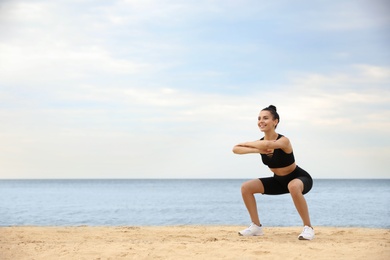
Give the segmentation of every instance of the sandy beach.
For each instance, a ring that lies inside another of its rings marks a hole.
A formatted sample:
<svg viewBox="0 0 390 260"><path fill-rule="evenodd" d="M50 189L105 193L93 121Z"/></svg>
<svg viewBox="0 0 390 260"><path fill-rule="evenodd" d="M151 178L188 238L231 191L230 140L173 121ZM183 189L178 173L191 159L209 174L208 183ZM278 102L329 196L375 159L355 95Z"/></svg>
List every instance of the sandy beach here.
<svg viewBox="0 0 390 260"><path fill-rule="evenodd" d="M316 227L316 238L311 241L301 241L296 238L301 231L300 227L264 227L265 235L260 237L242 237L237 235L237 231L245 227L238 226L180 226L158 227L97 227L82 226L78 227L0 227L0 259L4 260L41 259L181 259L384 259L390 259L390 230L383 229Z"/></svg>

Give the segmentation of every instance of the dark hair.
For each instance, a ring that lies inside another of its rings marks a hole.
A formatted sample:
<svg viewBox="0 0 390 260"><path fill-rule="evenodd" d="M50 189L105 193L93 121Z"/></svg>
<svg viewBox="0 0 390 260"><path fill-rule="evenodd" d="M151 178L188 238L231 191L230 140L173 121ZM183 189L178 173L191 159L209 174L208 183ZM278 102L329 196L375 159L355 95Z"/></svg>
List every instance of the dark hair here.
<svg viewBox="0 0 390 260"><path fill-rule="evenodd" d="M279 113L278 115L277 110L277 108L273 105L269 105L269 106L261 110L264 111L268 111L272 114L273 118L273 119L277 119L278 121L278 125L280 121ZM275 129L277 126L276 124Z"/></svg>

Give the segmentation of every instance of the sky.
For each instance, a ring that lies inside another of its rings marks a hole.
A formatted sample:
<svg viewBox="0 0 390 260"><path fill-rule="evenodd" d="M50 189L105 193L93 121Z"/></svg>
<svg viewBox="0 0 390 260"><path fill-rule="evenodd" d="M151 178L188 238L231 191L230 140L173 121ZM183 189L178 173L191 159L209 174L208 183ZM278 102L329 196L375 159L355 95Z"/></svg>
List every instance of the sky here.
<svg viewBox="0 0 390 260"><path fill-rule="evenodd" d="M261 109L271 104L276 106L281 117L277 131L291 139L297 164L316 178L390 178L389 162L390 156L390 3L384 0L301 0L297 1L283 0L270 1L262 0L116 0L110 1L92 0L2 0L0 4L0 179L81 178L227 178L249 179L272 175L257 154L237 155L232 153L233 146L240 142L257 140L263 136L257 126L257 117Z"/></svg>

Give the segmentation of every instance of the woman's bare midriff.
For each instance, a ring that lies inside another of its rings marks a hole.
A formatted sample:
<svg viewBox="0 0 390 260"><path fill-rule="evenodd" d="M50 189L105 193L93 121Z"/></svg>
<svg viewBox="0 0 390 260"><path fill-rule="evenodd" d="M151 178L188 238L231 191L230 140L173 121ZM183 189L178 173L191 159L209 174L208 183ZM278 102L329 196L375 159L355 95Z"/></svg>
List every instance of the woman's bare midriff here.
<svg viewBox="0 0 390 260"><path fill-rule="evenodd" d="M294 171L296 167L296 163L294 163L290 165L282 168L270 168L271 171L275 174L279 176L284 176L289 174Z"/></svg>

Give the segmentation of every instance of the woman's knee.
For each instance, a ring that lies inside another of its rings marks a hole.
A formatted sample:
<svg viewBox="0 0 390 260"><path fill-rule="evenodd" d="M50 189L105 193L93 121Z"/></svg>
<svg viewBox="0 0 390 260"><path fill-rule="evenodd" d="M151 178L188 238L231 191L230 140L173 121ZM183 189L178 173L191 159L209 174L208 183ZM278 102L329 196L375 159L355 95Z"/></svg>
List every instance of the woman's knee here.
<svg viewBox="0 0 390 260"><path fill-rule="evenodd" d="M288 185L288 189L290 193L290 194L294 195L295 194L302 194L304 187L303 183L302 181L298 179L293 179L295 180L290 181Z"/></svg>
<svg viewBox="0 0 390 260"><path fill-rule="evenodd" d="M254 179L256 180L252 180L244 182L241 186L241 193L244 194L251 194L260 193L264 193L264 190L262 182L258 179Z"/></svg>
<svg viewBox="0 0 390 260"><path fill-rule="evenodd" d="M249 192L250 190L250 186L249 181L245 182L241 185L241 193L244 194Z"/></svg>

